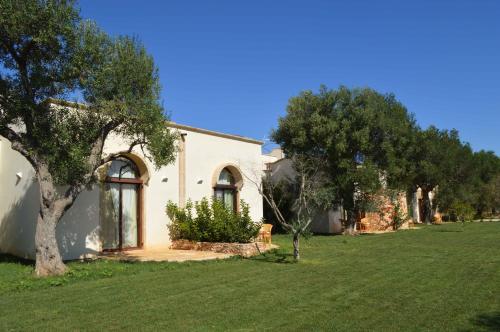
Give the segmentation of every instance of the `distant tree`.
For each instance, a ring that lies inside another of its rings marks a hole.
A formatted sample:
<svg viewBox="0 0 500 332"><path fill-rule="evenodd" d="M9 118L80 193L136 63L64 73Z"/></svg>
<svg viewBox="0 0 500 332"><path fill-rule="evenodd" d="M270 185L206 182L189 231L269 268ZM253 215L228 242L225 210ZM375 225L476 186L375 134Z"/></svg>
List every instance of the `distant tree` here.
<svg viewBox="0 0 500 332"><path fill-rule="evenodd" d="M441 130L432 126L427 129L418 132L415 146L412 156L414 166L414 173L413 182L414 188L420 187L422 192L424 221L430 224L438 208L445 211L458 202L470 204L475 200L476 190L474 184L474 177L473 154L469 145L462 143L457 130ZM436 195L432 204L429 198L429 192L434 191Z"/></svg>
<svg viewBox="0 0 500 332"><path fill-rule="evenodd" d="M356 217L363 208L365 198L378 191L382 187L397 189L406 188L411 181L412 167L409 156L413 149L416 126L413 117L407 112L406 108L391 95L382 95L371 89L349 89L341 86L338 90L330 90L322 86L317 94L308 90L289 100L286 116L279 119L278 127L272 134L274 141L279 143L288 157L300 155L309 160L322 159L326 160L323 171L328 178L324 183L323 193L327 193L332 206L341 205L347 213L347 234L354 234Z"/></svg>
<svg viewBox="0 0 500 332"><path fill-rule="evenodd" d="M488 196L487 194L489 207L491 208L491 214L496 216L500 215L500 174L497 174L495 177L490 180L487 184L487 188Z"/></svg>
<svg viewBox="0 0 500 332"><path fill-rule="evenodd" d="M476 210L477 216L481 218L492 213L497 213L500 209L500 158L493 153L495 152L482 150L473 154L473 169L475 174L474 189L477 193L474 201L472 204Z"/></svg>
<svg viewBox="0 0 500 332"><path fill-rule="evenodd" d="M175 136L165 126L166 118L162 107L159 103L160 89L157 69L152 59L137 39L126 37L111 38L90 22L82 22L74 1L54 0L0 0L0 134L11 142L11 147L25 157L35 170L40 188L40 204L35 237L36 259L36 274L40 276L62 274L67 270L61 258L56 239L56 226L63 215L70 208L77 197L93 180L96 169L117 155L103 155L103 147L110 134L120 135L130 143L129 152L138 145L157 166L165 165L174 160ZM76 95L82 96L87 106L69 104L52 107L49 98L69 98ZM63 185L65 189L61 191L59 185Z"/></svg>

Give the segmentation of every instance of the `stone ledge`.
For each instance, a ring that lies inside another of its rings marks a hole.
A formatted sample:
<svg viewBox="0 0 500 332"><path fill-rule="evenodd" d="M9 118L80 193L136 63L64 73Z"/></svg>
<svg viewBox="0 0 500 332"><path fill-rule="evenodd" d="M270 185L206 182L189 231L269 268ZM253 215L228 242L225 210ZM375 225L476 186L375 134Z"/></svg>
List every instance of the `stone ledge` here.
<svg viewBox="0 0 500 332"><path fill-rule="evenodd" d="M244 257L249 257L254 256L271 249L278 248L277 245L262 243L263 242L243 243L233 243L201 242L197 242L186 240L174 240L171 245L169 249L191 250L206 251L210 251L218 253L222 253L234 255L238 255Z"/></svg>

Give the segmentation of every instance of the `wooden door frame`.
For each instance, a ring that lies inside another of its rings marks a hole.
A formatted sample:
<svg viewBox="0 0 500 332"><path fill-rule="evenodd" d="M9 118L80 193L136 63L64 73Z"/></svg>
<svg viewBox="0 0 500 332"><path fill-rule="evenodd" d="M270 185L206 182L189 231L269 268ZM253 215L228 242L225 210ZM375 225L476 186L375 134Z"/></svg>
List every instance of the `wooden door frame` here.
<svg viewBox="0 0 500 332"><path fill-rule="evenodd" d="M215 184L217 185L213 187L214 198L216 198L216 191L219 190L229 190L233 191L233 212L237 213L240 211L239 200L239 191L236 185L231 185Z"/></svg>
<svg viewBox="0 0 500 332"><path fill-rule="evenodd" d="M143 248L143 220L142 216L143 212L143 181L140 179L122 179L108 176L103 183L114 183L119 184L119 218L118 223L119 227L119 241L118 248L108 249L103 249L102 252L115 252L139 249ZM123 225L122 214L122 188L121 184L133 184L137 186L137 220L137 246L124 248L122 247L123 239L122 229Z"/></svg>

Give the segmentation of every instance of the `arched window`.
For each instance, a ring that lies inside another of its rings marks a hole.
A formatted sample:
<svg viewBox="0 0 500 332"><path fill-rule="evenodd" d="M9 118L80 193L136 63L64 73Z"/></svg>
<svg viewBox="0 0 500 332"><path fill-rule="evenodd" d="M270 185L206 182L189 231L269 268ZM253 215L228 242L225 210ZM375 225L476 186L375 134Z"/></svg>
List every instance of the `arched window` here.
<svg viewBox="0 0 500 332"><path fill-rule="evenodd" d="M103 194L103 198L101 208L101 224L102 232L103 250L119 250L142 247L141 222L141 195L142 181L136 164L127 158L120 157L113 160L108 169Z"/></svg>
<svg viewBox="0 0 500 332"><path fill-rule="evenodd" d="M237 203L237 188L235 183L235 179L232 173L225 167L220 173L214 189L214 195L216 199L224 203L227 208L231 210L236 211Z"/></svg>
<svg viewBox="0 0 500 332"><path fill-rule="evenodd" d="M109 178L122 179L134 179L139 177L139 173L135 164L129 160L125 158L118 158L113 160L108 170L107 174Z"/></svg>

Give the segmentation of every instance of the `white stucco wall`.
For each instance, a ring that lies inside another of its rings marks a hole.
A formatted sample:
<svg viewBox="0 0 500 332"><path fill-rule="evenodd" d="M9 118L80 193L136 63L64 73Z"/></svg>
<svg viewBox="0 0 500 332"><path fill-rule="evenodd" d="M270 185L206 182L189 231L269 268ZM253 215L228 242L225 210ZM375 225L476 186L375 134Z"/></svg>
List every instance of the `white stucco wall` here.
<svg viewBox="0 0 500 332"><path fill-rule="evenodd" d="M39 206L39 189L34 170L24 157L10 148L10 143L0 135L0 252L5 252L26 258L34 258L34 245L35 229ZM74 208L70 209L63 217L57 229L57 237L61 253L65 259L73 259L95 254L100 250L99 233L99 197L97 187L92 190L82 192L75 202ZM18 180L17 173L21 173L22 177Z"/></svg>
<svg viewBox="0 0 500 332"><path fill-rule="evenodd" d="M37 208L34 203L38 197L38 184L33 180L34 172L32 168L24 159L21 155L10 148L10 143L4 138L0 136L0 250L12 253L22 257L30 257L34 249L34 236L35 224L37 213ZM21 173L23 177L19 180L15 173Z"/></svg>
<svg viewBox="0 0 500 332"><path fill-rule="evenodd" d="M34 239L36 218L39 205L38 200L38 186L34 176L34 171L30 164L18 153L12 150L8 141L0 135L0 252L7 252L27 258L34 256ZM253 179L259 181L262 172L261 145L245 141L217 136L179 127L180 132L185 133L186 173L186 198L194 201L213 196L212 179L217 169L224 165L230 164L239 168ZM83 192L58 225L57 236L60 249L64 259L75 259L98 253L102 249L100 235L100 198L101 184L97 183L90 191ZM134 150L135 154L142 158L148 170L149 180L143 187L143 239L145 247L168 246L170 242L166 225L169 221L165 213L165 207L168 200L179 203L179 167L177 159L173 164L157 169L149 161L144 159L140 151ZM262 217L262 200L255 185L247 180L244 175L244 181L239 197L249 203L253 220L260 221ZM105 153L122 151L128 149L128 143L115 136L108 140L104 149ZM17 172L23 172L23 177L17 182Z"/></svg>

